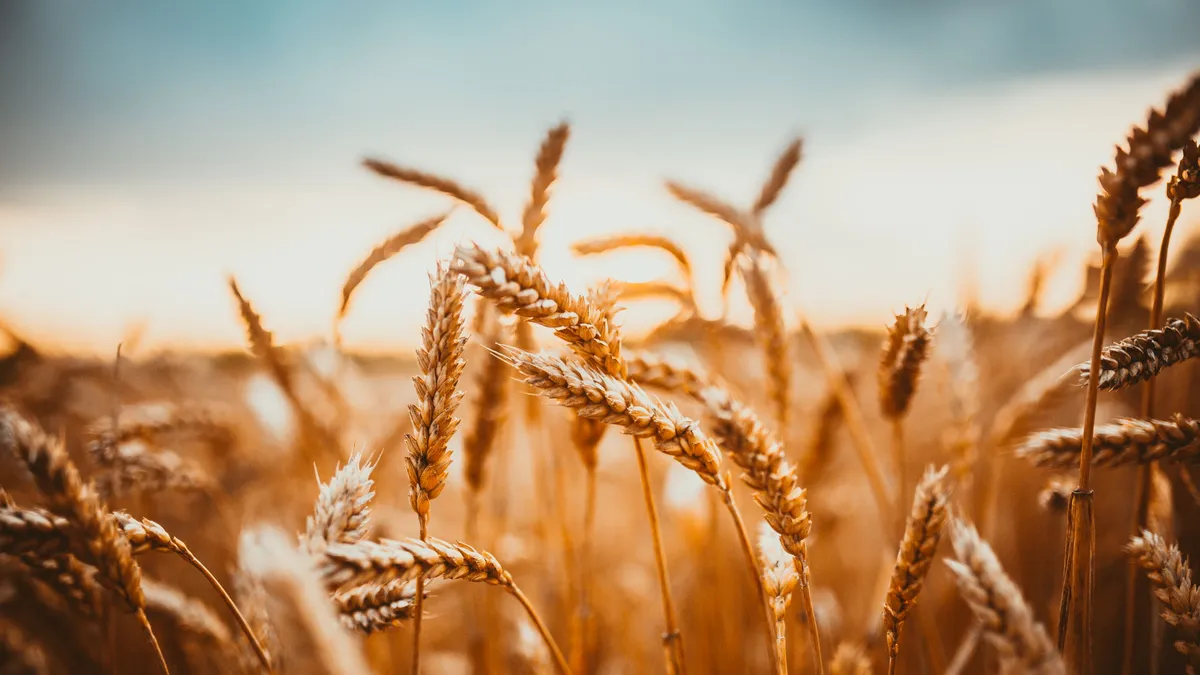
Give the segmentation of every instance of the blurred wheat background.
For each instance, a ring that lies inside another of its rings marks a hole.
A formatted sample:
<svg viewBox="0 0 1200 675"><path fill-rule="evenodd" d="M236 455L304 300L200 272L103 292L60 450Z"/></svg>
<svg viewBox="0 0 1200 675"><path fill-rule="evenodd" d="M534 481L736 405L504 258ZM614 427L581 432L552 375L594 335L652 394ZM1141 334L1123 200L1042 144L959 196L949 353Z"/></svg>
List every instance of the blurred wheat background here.
<svg viewBox="0 0 1200 675"><path fill-rule="evenodd" d="M963 2L499 4L330 8L306 3L84 4L0 2L0 396L0 672L359 672L796 673L1181 672L1200 655L1200 610L1183 558L1200 547L1200 494L1191 482L1200 394L1193 385L1199 294L1195 151L1178 152L1197 131L1200 6L1187 2ZM1092 398L1083 386L1093 332L1105 347ZM1177 212L1163 283L1154 281L1173 196ZM1095 210L1099 166L1117 171L1106 207ZM1095 542L1091 568L1064 566L1064 551ZM1111 344L1153 326L1164 330L1124 346ZM1075 475L1094 451L1095 476Z"/></svg>

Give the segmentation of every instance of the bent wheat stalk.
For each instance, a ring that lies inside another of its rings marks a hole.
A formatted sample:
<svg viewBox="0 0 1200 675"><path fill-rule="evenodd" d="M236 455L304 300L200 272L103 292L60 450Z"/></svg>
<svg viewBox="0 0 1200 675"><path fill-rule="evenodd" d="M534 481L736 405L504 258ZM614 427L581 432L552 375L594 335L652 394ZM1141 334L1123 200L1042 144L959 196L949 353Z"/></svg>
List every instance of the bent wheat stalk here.
<svg viewBox="0 0 1200 675"><path fill-rule="evenodd" d="M120 534L114 521L108 517L107 507L96 495L94 485L85 483L63 446L62 440L49 437L33 422L9 406L0 409L0 444L24 464L39 491L47 500L50 510L68 520L78 532L88 561L100 570L102 577L133 611L155 650L164 674L169 672L163 653L145 612L145 600L140 585L141 571L132 554L129 543Z"/></svg>
<svg viewBox="0 0 1200 675"><path fill-rule="evenodd" d="M321 570L327 586L335 589L351 584L375 584L433 578L459 579L499 586L511 593L522 605L541 634L562 673L569 675L569 666L546 626L508 572L492 554L461 543L454 544L431 537L423 541L418 539L369 541L365 540L352 544L333 544L326 550Z"/></svg>

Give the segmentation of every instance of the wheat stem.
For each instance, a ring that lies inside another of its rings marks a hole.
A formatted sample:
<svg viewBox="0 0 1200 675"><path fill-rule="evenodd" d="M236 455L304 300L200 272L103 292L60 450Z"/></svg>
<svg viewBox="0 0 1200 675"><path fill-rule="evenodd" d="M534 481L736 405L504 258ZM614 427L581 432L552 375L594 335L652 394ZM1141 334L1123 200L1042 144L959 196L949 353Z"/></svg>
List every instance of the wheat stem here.
<svg viewBox="0 0 1200 675"><path fill-rule="evenodd" d="M1148 582L1140 575L1136 560L1130 560L1128 567L1123 642L1123 675L1132 675L1134 666L1135 646L1137 639L1137 624L1135 618L1139 598L1146 595L1138 589L1149 589ZM1174 226L1181 210L1181 197L1177 194L1171 198L1168 215L1159 251L1149 326L1150 330L1159 329L1162 319L1169 245ZM1133 527L1133 537L1146 528L1152 488L1152 477L1154 472L1159 471L1158 462L1139 466L1137 478L1135 520ZM1139 415L1144 418L1153 418L1156 378L1150 378L1143 384Z"/></svg>
<svg viewBox="0 0 1200 675"><path fill-rule="evenodd" d="M1099 368L1113 269L1118 254L1114 243L1104 247L1097 309L1085 405L1078 489L1072 494L1070 525L1067 535L1063 585L1060 606L1058 645L1061 652L1066 646L1068 629L1073 628L1074 639L1071 651L1065 653L1068 663L1080 672L1091 673L1091 619L1090 612L1093 588L1094 514L1091 504L1090 482L1099 377Z"/></svg>
<svg viewBox="0 0 1200 675"><path fill-rule="evenodd" d="M560 672L564 675L571 675L571 671L566 659L556 643L547 627L525 595L516 585L512 584L508 588L511 594L520 602L544 640L552 655Z"/></svg>
<svg viewBox="0 0 1200 675"><path fill-rule="evenodd" d="M667 570L666 556L661 536L661 529L658 511L648 473L644 449L640 437L634 436L633 440L643 495L647 511L651 533L666 625L666 631L663 636L663 645L670 673L686 674L682 635L678 627L678 621Z"/></svg>

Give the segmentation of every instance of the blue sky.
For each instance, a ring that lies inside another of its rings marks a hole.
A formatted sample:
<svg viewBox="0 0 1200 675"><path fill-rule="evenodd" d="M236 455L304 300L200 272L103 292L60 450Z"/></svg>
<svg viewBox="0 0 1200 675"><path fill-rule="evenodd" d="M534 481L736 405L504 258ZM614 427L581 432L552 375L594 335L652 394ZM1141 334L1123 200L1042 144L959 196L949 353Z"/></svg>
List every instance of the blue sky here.
<svg viewBox="0 0 1200 675"><path fill-rule="evenodd" d="M237 273L297 340L323 331L342 274L377 239L444 202L367 176L356 164L364 155L380 155L455 176L485 192L507 214L520 208L536 145L546 127L565 116L575 127L548 244L603 230L652 226L696 240L697 256L712 258L726 232L670 203L659 187L666 176L706 185L734 200L749 199L774 155L792 134L805 134L809 158L767 228L792 255L791 289L805 306L836 321L883 322L886 308L929 294L946 296L960 262L946 238L988 244L988 207L977 199L924 206L915 193L936 194L963 163L977 161L982 169L1030 166L1047 193L1029 197L1029 213L1056 215L1057 228L1033 242L997 241L992 248L1027 264L1039 246L1091 241L1086 218L1096 170L1128 127L1200 62L1200 4L1183 0L1095 0L763 2L567 2L319 3L285 2L103 3L9 0L0 11L0 310L36 334L83 333L98 342L114 340L122 324L145 319L166 343L208 331L203 340L237 339L221 284L225 272ZM864 281L823 307L816 291L858 247L875 247L881 261L914 235L935 240L913 252L936 269L899 290ZM435 256L479 229L462 221L390 277L362 309L367 315L387 311L397 288L419 280ZM877 199L889 194L909 236L897 238L891 212L849 203L866 194L855 178L876 176ZM359 333L365 342L405 341L404 320L361 320ZM144 271L88 284L92 272L116 267ZM195 326L169 314L181 305L198 307ZM391 307L398 316L419 316L419 301ZM584 265L579 282L608 271ZM921 208L939 211L926 232ZM819 258L807 233L822 232Z"/></svg>

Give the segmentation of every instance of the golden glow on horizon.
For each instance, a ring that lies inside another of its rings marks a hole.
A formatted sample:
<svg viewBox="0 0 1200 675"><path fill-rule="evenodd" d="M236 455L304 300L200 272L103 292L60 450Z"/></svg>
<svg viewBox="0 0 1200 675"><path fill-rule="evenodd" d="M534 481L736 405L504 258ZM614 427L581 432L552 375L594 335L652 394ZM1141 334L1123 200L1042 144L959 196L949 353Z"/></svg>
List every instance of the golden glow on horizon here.
<svg viewBox="0 0 1200 675"><path fill-rule="evenodd" d="M934 312L957 303L964 265L977 278L985 304L1002 309L1017 306L1036 255L1061 248L1060 273L1051 280L1050 301L1065 304L1079 291L1083 262L1096 251L1091 206L1098 167L1112 162L1112 146L1189 71L1186 66L1088 77L1058 77L925 102L895 116L891 124L839 145L822 144L813 129L805 159L781 203L767 216L767 231L788 264L788 302L821 323L885 324L892 310L928 298ZM205 185L108 192L62 187L35 200L0 205L0 317L38 343L107 355L133 325L145 322L145 347L224 348L240 346L242 334L224 279L231 272L282 342L328 337L343 277L374 244L392 231L447 206L446 199L372 177L347 156L344 179L313 185ZM569 148L543 236L543 263L550 274L581 290L603 276L635 281L657 278L673 270L667 256L646 252L573 259L570 242L614 231L645 228L673 236L689 250L698 273L701 309L711 316L719 312L719 268L729 235L726 227L671 200L659 184L594 171ZM425 275L462 240L499 246L503 240L471 212L460 208L438 235L378 268L359 290L343 332L350 347L367 350L408 350L416 342L427 292ZM664 164L663 175L713 190L736 204L750 201L787 133L782 129L778 147L764 147L754 166L675 160L681 171ZM526 156L510 157L513 176L508 185L480 184L468 166L447 172L482 191L511 223L520 214L537 139ZM627 310L624 321L633 331L666 317L663 304ZM1158 185L1139 230L1157 237L1166 213ZM402 157L413 166L434 165L433 158ZM631 166L655 161L630 155ZM587 126L576 125L576 137L588 135ZM749 317L743 303L734 317Z"/></svg>

